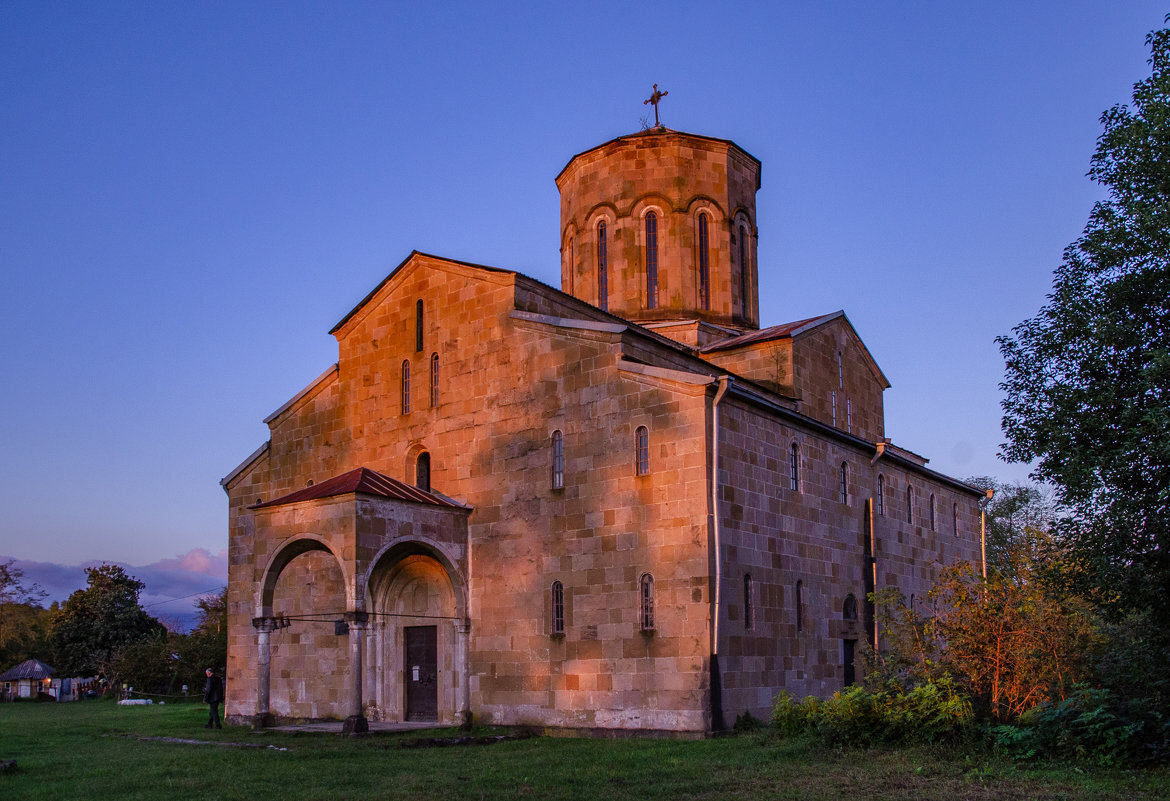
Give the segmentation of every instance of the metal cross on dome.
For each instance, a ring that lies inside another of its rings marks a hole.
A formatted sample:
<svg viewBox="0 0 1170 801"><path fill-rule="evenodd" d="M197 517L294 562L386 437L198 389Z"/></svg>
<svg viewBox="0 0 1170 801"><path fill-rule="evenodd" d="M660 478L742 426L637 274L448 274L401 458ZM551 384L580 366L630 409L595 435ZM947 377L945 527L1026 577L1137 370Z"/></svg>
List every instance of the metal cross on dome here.
<svg viewBox="0 0 1170 801"><path fill-rule="evenodd" d="M658 105L662 98L668 95L667 91L658 91L658 86L655 82L653 86L653 92L650 98L644 101L644 104L651 104L654 106L655 118L655 128L660 126L658 109Z"/></svg>

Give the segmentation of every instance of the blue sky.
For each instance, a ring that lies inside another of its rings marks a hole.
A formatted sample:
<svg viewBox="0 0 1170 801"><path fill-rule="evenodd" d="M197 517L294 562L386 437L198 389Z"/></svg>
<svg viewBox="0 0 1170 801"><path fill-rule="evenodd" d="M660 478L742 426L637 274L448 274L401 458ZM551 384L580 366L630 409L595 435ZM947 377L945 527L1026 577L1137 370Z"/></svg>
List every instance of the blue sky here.
<svg viewBox="0 0 1170 801"><path fill-rule="evenodd" d="M1084 178L1105 108L1129 100L1132 84L1148 74L1144 35L1163 23L1164 6L1130 2L589 3L7 2L0 7L0 333L5 378L0 403L0 555L18 558L34 579L67 565L83 584L79 564L109 559L158 576L147 590L171 598L190 590L161 564L217 587L226 543L226 499L217 482L268 437L262 420L337 358L329 329L413 249L516 270L557 286L559 207L553 178L573 154L641 127L652 82L668 91L661 117L670 128L732 139L764 163L757 212L763 325L844 309L894 386L886 394L887 434L949 474L1023 479L1028 469L998 462L1001 361L994 339L1040 308L1064 247L1077 237L1100 190Z"/></svg>

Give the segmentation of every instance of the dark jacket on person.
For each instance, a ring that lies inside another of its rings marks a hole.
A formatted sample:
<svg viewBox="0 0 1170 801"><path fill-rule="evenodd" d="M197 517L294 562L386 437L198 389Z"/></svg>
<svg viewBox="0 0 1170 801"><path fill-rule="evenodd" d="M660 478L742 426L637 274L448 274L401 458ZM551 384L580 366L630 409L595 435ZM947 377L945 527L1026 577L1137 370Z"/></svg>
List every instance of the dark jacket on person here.
<svg viewBox="0 0 1170 801"><path fill-rule="evenodd" d="M204 703L221 703L224 699L224 691L223 680L214 674L207 678L204 693Z"/></svg>

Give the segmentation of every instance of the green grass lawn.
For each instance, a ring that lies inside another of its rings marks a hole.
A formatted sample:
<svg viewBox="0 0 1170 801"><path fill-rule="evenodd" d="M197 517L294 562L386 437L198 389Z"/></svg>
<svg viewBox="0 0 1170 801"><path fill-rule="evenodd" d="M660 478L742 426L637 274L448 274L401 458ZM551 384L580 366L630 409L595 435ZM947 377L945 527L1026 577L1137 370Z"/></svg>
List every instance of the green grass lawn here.
<svg viewBox="0 0 1170 801"><path fill-rule="evenodd" d="M192 704L120 708L111 702L0 704L0 760L17 759L18 772L0 775L0 800L32 799L156 799L164 801L195 799L585 799L607 801L662 799L1054 799L1065 801L1111 798L1133 801L1170 798L1170 775L1165 770L1109 771L1062 766L1024 770L1002 762L927 749L828 751L806 742L780 742L765 731L702 741L533 738L481 745L406 747L419 733L348 738L330 734L252 733L248 728L203 729L207 707ZM207 744L190 744L144 738L185 738Z"/></svg>

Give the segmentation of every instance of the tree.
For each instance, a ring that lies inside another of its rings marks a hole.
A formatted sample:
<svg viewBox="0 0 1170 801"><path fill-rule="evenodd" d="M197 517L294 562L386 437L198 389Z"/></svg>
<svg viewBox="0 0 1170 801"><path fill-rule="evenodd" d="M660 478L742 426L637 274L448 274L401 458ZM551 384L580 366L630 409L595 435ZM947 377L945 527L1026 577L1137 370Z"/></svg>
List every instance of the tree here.
<svg viewBox="0 0 1170 801"><path fill-rule="evenodd" d="M153 637L165 637L165 628L157 620L146 613L139 604L139 595L145 584L130 576L118 565L105 564L87 569L87 588L74 591L57 612L51 633L57 675L88 675L102 672L112 679L115 660L121 647Z"/></svg>
<svg viewBox="0 0 1170 801"><path fill-rule="evenodd" d="M1014 549L1033 546L1048 539L1042 536L1049 532L1057 513L1049 488L1031 484L1002 482L992 477L978 476L968 478L965 482L984 490L993 489L993 495L984 508L987 557L989 565L1002 569L1009 568L1014 564L1011 554Z"/></svg>
<svg viewBox="0 0 1170 801"><path fill-rule="evenodd" d="M1149 33L1151 76L1134 85L1132 107L1118 104L1101 116L1102 130L1088 176L1107 189L1107 199L1096 203L1080 238L1066 249L1045 307L997 341L1006 360L1003 453L1010 461L1034 462L1033 478L1053 485L1063 516L1053 531L1077 569L1069 573L1080 589L1113 617L1149 609L1162 632L1170 625L1170 470L1170 31L1169 27Z"/></svg>
<svg viewBox="0 0 1170 801"><path fill-rule="evenodd" d="M10 559L0 563L0 671L29 658L47 655L46 642L48 623L48 612L39 605L47 594L36 584L25 582L23 571L15 566L15 560Z"/></svg>
<svg viewBox="0 0 1170 801"><path fill-rule="evenodd" d="M1016 719L1021 713L1053 698L1064 699L1076 683L1090 677L1097 628L1083 601L1049 580L1057 566L1052 561L1052 548L1045 535L1030 528L1031 534L1001 550L1001 564L983 577L968 562L944 567L920 608L908 609L897 590L887 589L875 594L882 634L880 651L868 654L872 671L866 682L881 684L893 678L908 688L951 678L968 694L983 717L1002 722Z"/></svg>

